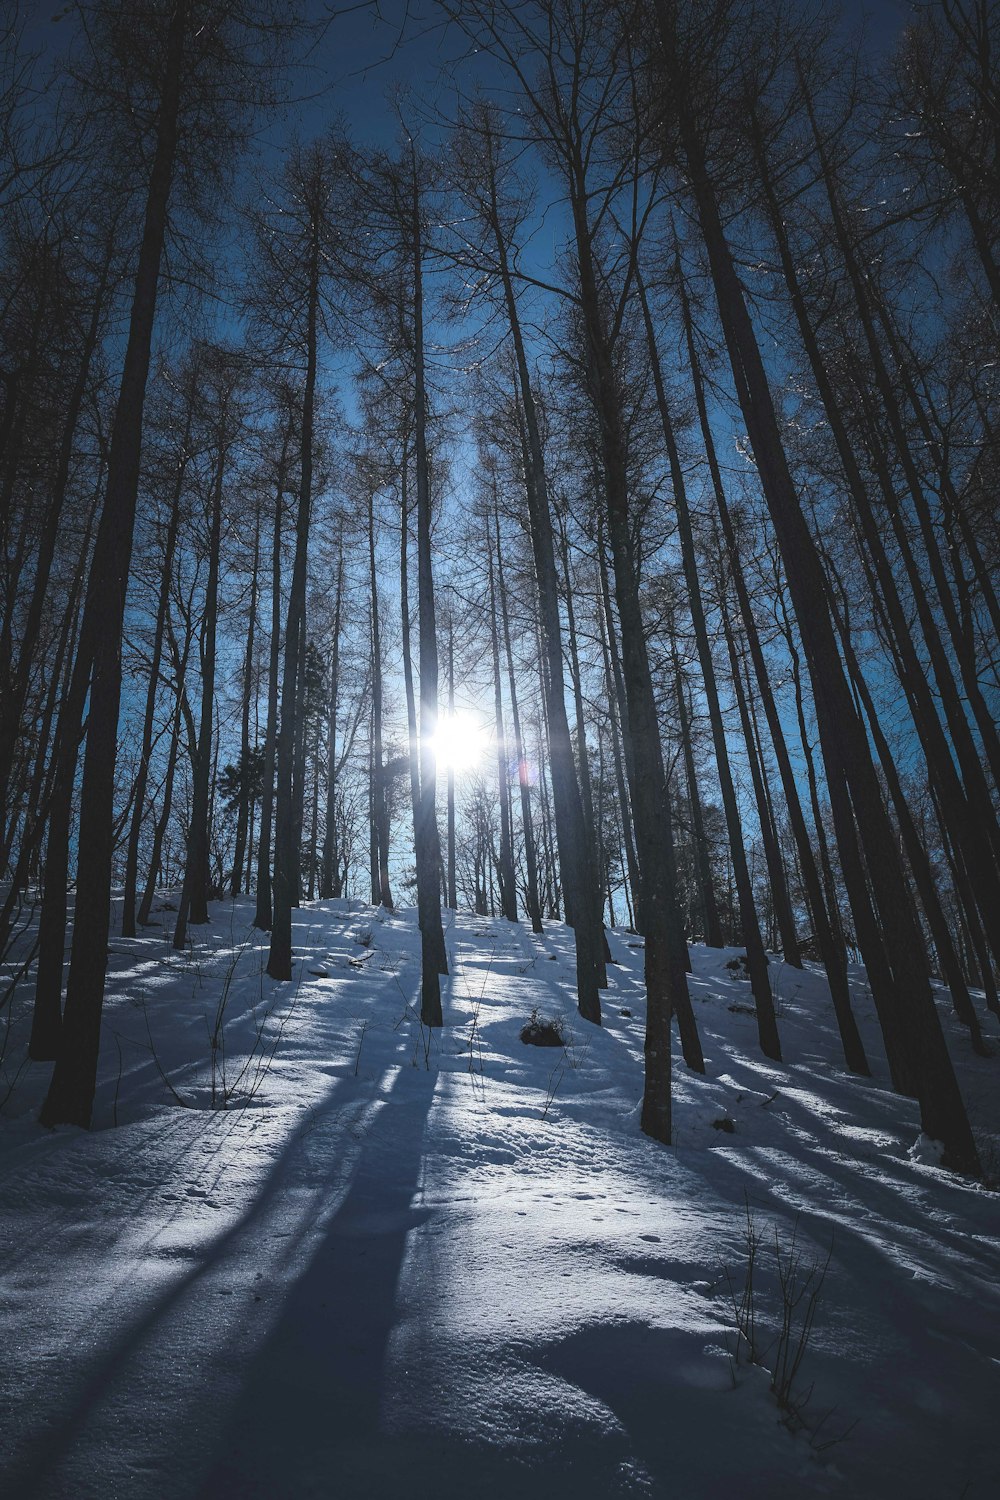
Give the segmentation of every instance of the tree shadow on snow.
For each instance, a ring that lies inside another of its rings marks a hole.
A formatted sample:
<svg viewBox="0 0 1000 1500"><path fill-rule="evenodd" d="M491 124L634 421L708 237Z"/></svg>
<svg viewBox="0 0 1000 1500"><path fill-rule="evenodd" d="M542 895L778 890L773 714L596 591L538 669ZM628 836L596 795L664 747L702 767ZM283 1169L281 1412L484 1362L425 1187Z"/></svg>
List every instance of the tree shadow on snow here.
<svg viewBox="0 0 1000 1500"><path fill-rule="evenodd" d="M344 1471L363 1466L380 1445L379 1424L388 1341L397 1318L396 1295L410 1231L429 1217L429 1211L410 1206L420 1182L425 1127L433 1096L435 1076L401 1068L392 1087L392 1138L381 1142L377 1129L369 1136L347 1194L326 1229L311 1262L285 1297L276 1323L244 1373L236 1406L215 1444L215 1454L198 1494L208 1500L284 1500L345 1493Z"/></svg>
<svg viewBox="0 0 1000 1500"><path fill-rule="evenodd" d="M305 1495L314 1492L296 1483L297 1465L322 1450L331 1431L345 1435L374 1426L378 1410L381 1364L393 1317L394 1293L405 1252L407 1231L425 1216L409 1209L419 1178L424 1132L436 1076L402 1067L393 1082L393 1121L407 1121L403 1134L394 1133L391 1152L381 1145L377 1123L368 1133L347 1192L323 1233L319 1250L285 1295L273 1330L236 1378L239 1393L231 1425L212 1430L220 1393L203 1387L208 1361L194 1358L189 1387L198 1404L190 1412L183 1472L209 1470L204 1492L215 1497ZM72 1350L57 1413L50 1413L4 1473L3 1494L17 1500L58 1500L90 1494L81 1476L90 1473L95 1450L121 1429L133 1452L147 1449L149 1474L134 1475L133 1496L190 1495L189 1485L176 1474L153 1408L150 1436L141 1393L150 1351L169 1349L180 1338L186 1360L206 1353L190 1340L188 1329L217 1282L257 1238L266 1243L275 1223L289 1223L285 1198L308 1181L317 1211L283 1240L283 1264L293 1265L322 1214L323 1203L343 1192L346 1146L353 1122L369 1113L382 1081L358 1090L343 1080L293 1131L246 1211L196 1255L196 1260L108 1342ZM307 1174L317 1150L333 1164L317 1185ZM173 1432L168 1443L185 1442L184 1433ZM275 1480L279 1463L291 1480ZM239 1359L239 1331L230 1353ZM205 1321L205 1340L213 1338L211 1322Z"/></svg>

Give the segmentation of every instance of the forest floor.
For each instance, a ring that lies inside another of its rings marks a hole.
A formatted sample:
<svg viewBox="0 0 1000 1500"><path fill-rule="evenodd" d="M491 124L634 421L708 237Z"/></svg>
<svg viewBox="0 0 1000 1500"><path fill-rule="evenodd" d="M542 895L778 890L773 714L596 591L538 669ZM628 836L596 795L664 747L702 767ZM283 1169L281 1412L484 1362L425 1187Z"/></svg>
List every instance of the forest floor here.
<svg viewBox="0 0 1000 1500"><path fill-rule="evenodd" d="M449 913L445 1029L427 1032L416 1014L419 961L415 918L340 901L310 904L295 915L296 982L274 986L248 901L218 906L185 955L169 948L169 911L136 942L113 937L94 1130L41 1131L34 1121L49 1069L20 1066L28 990L17 992L0 1081L0 1474L3 1500L259 1500L670 1497L861 1496L881 1500L986 1500L1000 1491L1000 1193L940 1171L910 1102L891 1094L862 970L853 972L854 998L876 1077L861 1081L843 1069L823 977L772 962L785 1062L774 1065L759 1054L748 983L727 966L736 952L694 948L692 992L709 1071L697 1077L676 1056L673 1148L658 1147L639 1132L644 1007L640 939L615 931L603 1029L581 1022L574 1008L571 933ZM975 1058L941 995L942 1014L982 1148L995 1177L1000 1156L1000 1058ZM790 1319L791 1355L826 1261L789 1415L771 1391L783 1308L775 1253L799 1257L799 1286L818 1268ZM755 1234L755 1366L734 1331L747 1276L747 1207ZM519 1032L533 1013L562 1021L564 1046L525 1046Z"/></svg>

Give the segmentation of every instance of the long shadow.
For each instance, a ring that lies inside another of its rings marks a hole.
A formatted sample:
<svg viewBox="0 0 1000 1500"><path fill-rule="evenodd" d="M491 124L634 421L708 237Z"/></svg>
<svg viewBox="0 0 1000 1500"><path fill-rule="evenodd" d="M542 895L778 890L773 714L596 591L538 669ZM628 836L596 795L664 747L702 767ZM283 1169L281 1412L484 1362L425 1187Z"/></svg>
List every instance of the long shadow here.
<svg viewBox="0 0 1000 1500"><path fill-rule="evenodd" d="M190 1270L175 1279L151 1305L124 1329L121 1335L78 1369L77 1377L52 1425L31 1437L6 1471L0 1470L4 1500L46 1500L64 1492L59 1474L62 1463L70 1458L99 1407L113 1397L124 1367L167 1328L167 1320L204 1278L208 1277L255 1227L262 1223L296 1166L297 1160L329 1125L339 1134L344 1124L343 1112L351 1109L352 1101L362 1113L379 1087L352 1090L346 1080L339 1080L320 1105L307 1113L286 1141L279 1156L244 1213L207 1247Z"/></svg>
<svg viewBox="0 0 1000 1500"><path fill-rule="evenodd" d="M707 1363L701 1354L703 1336L679 1330L657 1328L634 1322L592 1325L531 1352L531 1362L593 1396L617 1418L623 1432L583 1435L562 1471L556 1461L552 1494L574 1493L559 1486L564 1474L579 1474L583 1486L574 1492L581 1500L616 1493L643 1494L675 1500L737 1495L749 1500L795 1500L808 1493L797 1483L793 1489L783 1482L778 1464L763 1463L764 1472L755 1475L749 1453L760 1463L763 1449L789 1442L776 1423L762 1432L758 1408L728 1399L728 1366L723 1359ZM639 1466L646 1472L646 1484L634 1488L627 1484L628 1469Z"/></svg>
<svg viewBox="0 0 1000 1500"><path fill-rule="evenodd" d="M215 1446L215 1456L197 1494L205 1500L279 1500L351 1492L347 1478L377 1472L382 1441L380 1425L388 1344L397 1317L396 1294L410 1230L430 1215L410 1207L420 1178L424 1134L436 1077L402 1068L394 1082L383 1117L392 1127L382 1138L377 1123L367 1142L350 1188L310 1264L286 1298L275 1327L246 1370L236 1407Z"/></svg>

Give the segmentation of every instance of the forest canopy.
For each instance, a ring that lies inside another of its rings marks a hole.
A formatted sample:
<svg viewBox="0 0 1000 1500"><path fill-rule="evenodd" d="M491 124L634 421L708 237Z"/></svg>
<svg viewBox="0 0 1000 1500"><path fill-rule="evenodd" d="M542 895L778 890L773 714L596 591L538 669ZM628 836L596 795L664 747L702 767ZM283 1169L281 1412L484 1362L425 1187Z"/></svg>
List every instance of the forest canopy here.
<svg viewBox="0 0 1000 1500"><path fill-rule="evenodd" d="M705 1067L688 981L690 943L743 949L761 1052L780 1064L782 1043L767 955L824 968L847 1069L871 1069L852 1010L847 965L864 963L894 1089L917 1100L923 1129L956 1171L978 1173L978 1156L933 997L940 980L977 1051L984 1008L1000 1016L1000 816L997 361L1000 302L1000 20L990 0L915 3L872 43L848 15L790 0L444 0L325 9L281 0L72 0L46 25L3 5L0 149L0 936L8 1016L30 991L26 1024L7 1028L5 1064L54 1063L42 1122L91 1123L109 939L146 929L156 898L173 893L169 943L182 952L227 897L252 896L273 982L293 980L292 913L299 903L347 896L419 909L422 1023L448 1025L443 910L572 925L579 1014L600 1025L610 925L643 935L646 1003L644 1132L671 1142L671 1025L688 1069ZM371 47L366 91L405 76L379 114L328 64L343 36L348 51Z"/></svg>

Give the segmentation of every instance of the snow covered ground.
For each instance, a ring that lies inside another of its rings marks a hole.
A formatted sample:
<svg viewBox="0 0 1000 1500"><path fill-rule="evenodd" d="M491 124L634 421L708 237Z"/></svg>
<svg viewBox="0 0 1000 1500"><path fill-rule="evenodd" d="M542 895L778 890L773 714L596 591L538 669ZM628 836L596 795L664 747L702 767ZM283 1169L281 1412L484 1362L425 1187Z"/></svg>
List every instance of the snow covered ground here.
<svg viewBox="0 0 1000 1500"><path fill-rule="evenodd" d="M853 1496L985 1500L1000 1493L1000 1194L940 1172L910 1103L891 1094L862 973L855 974L856 1003L877 1077L856 1081L842 1069L824 981L773 962L785 1064L773 1065L757 1052L748 984L725 966L735 953L695 949L692 987L709 1076L689 1075L677 1055L674 1148L657 1147L638 1132L644 1014L639 940L617 932L603 1030L580 1021L573 1004L571 935L554 923L543 935L463 913L451 920L444 1031L422 1030L415 1008L419 971L415 914L320 902L296 914L297 984L272 985L248 902L218 907L186 956L173 954L162 927L131 943L114 937L94 1130L42 1132L33 1121L49 1069L23 1071L0 1116L0 1494L7 1500L371 1497L573 1497ZM745 1287L747 1206L761 1236L753 1287L760 1353L772 1368L781 1307L774 1248L828 1268L794 1395L808 1400L801 1424L784 1421L764 1370L739 1359L732 1297ZM946 1011L942 1011L980 1139L996 1170L1000 1058L976 1059ZM518 1034L531 1013L563 1019L565 1047L526 1047ZM26 994L18 992L0 1083L2 1100L21 1057Z"/></svg>

